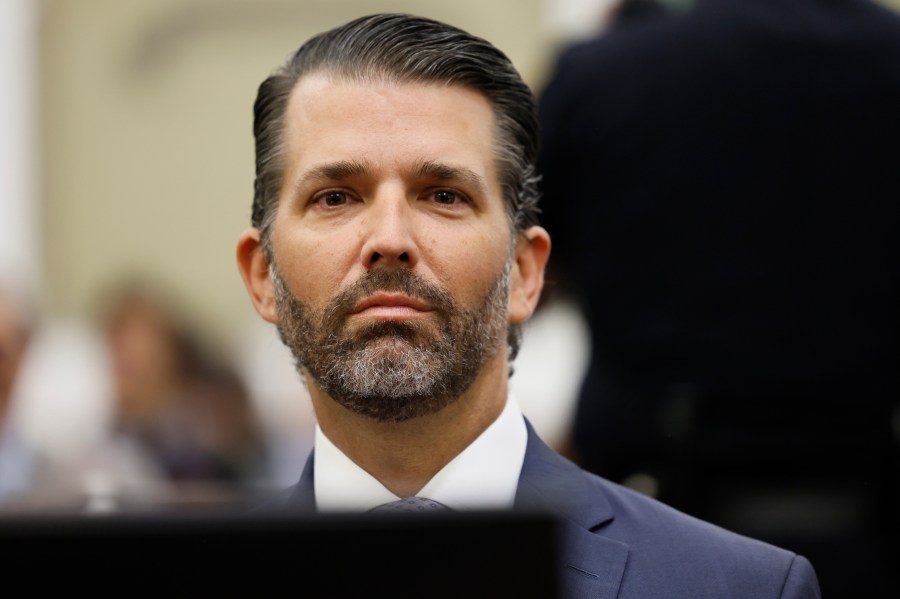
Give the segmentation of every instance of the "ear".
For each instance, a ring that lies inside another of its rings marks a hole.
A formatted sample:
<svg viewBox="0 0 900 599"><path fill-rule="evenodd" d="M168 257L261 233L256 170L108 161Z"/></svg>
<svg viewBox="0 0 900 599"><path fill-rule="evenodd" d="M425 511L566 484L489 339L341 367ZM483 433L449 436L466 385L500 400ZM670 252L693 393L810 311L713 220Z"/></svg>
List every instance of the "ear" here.
<svg viewBox="0 0 900 599"><path fill-rule="evenodd" d="M278 323L278 318L275 306L275 294L269 271L269 263L264 254L258 229L254 228L249 228L240 235L237 246L237 261L239 270L251 299L253 306L263 319L272 323Z"/></svg>
<svg viewBox="0 0 900 599"><path fill-rule="evenodd" d="M509 322L514 323L520 323L528 320L534 311L539 299L544 281L544 272L550 253L551 244L549 235L546 230L538 226L533 226L520 235L516 244L514 261L511 276L509 303Z"/></svg>

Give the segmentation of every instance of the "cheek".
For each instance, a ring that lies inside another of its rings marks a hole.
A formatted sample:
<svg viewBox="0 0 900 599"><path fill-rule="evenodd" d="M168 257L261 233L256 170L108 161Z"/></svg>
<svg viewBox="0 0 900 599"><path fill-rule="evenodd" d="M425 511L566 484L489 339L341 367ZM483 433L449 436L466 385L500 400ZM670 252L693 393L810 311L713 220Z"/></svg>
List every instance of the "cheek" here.
<svg viewBox="0 0 900 599"><path fill-rule="evenodd" d="M285 239L275 250L280 274L291 292L300 300L312 307L318 309L325 305L337 289L342 286L352 259L352 252L345 249L349 246L335 239L318 239L309 234L301 238Z"/></svg>
<svg viewBox="0 0 900 599"><path fill-rule="evenodd" d="M494 284L503 271L509 257L508 236L500 234L488 235L474 237L461 237L455 245L454 251L445 253L440 262L444 267L441 273L437 273L447 287L462 301L469 305L481 301L486 293Z"/></svg>

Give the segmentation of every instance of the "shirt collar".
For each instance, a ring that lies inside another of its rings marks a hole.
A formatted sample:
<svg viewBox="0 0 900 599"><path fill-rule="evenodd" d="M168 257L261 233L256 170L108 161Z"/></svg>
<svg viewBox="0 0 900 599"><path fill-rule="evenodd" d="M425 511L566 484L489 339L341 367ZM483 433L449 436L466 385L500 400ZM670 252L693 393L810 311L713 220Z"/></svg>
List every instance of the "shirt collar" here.
<svg viewBox="0 0 900 599"><path fill-rule="evenodd" d="M515 398L510 395L504 409L495 421L465 449L439 471L417 495L437 501L453 509L505 509L513 506L527 443L527 431L521 411ZM314 484L316 503L319 511L366 511L379 505L400 499L338 449L317 426L316 431L314 459Z"/></svg>

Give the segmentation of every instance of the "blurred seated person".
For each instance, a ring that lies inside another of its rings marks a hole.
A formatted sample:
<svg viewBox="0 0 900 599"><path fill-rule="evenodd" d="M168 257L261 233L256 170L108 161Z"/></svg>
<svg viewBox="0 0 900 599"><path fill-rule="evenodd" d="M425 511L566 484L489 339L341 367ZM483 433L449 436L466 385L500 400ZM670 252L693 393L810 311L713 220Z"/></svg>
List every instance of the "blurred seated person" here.
<svg viewBox="0 0 900 599"><path fill-rule="evenodd" d="M173 481L214 481L229 485L238 485L252 481L261 474L264 451L264 441L243 383L235 373L203 349L200 343L179 320L174 310L156 295L133 286L120 295L109 311L106 322L106 334L112 358L115 404L115 427L117 432L133 440L158 466L163 477Z"/></svg>
<svg viewBox="0 0 900 599"><path fill-rule="evenodd" d="M19 435L12 422L13 396L16 383L27 348L31 327L27 316L20 303L16 301L10 292L0 289L0 505L13 500L29 491L38 463L37 453Z"/></svg>

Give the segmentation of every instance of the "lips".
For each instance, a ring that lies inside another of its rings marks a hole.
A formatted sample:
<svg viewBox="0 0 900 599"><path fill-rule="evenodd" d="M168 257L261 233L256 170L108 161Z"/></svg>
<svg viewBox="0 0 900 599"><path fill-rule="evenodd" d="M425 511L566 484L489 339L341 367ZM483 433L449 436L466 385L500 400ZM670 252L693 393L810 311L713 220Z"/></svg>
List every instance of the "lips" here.
<svg viewBox="0 0 900 599"><path fill-rule="evenodd" d="M411 316L432 311L432 306L423 300L401 293L379 292L368 296L356 304L351 311L351 315L363 314L375 316L380 315L388 317L396 317Z"/></svg>

